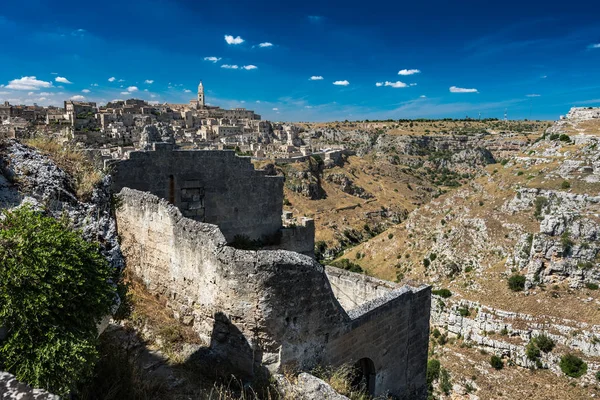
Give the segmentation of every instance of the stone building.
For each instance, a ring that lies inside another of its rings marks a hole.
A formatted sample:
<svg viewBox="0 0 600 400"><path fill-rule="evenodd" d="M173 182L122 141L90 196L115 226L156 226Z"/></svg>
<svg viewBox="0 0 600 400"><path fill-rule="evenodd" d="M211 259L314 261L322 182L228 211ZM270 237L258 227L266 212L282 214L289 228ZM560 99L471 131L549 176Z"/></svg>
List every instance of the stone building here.
<svg viewBox="0 0 600 400"><path fill-rule="evenodd" d="M129 158L114 163L113 188L120 191L121 206L116 213L121 245L129 266L153 294L163 296L177 318L193 327L212 352L230 364L231 372L243 376L252 376L264 372L276 372L288 367L307 370L320 364L337 366L346 363L356 366L359 378L372 395L392 394L401 399L425 399L427 395L426 374L430 308L430 288L402 286L331 267L323 267L312 258L295 251L308 252L305 243L314 244L314 224L309 219L301 229L286 230L282 225L283 178L255 170L249 160L226 151L179 151L163 143L153 143L154 150L130 152ZM250 238L278 238L259 251L234 248L238 234Z"/></svg>

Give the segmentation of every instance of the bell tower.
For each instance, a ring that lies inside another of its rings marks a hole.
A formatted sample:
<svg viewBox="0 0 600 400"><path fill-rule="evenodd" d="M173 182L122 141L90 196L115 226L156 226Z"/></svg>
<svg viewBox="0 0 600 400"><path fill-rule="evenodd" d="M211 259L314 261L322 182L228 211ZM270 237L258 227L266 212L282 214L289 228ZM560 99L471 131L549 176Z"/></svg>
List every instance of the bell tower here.
<svg viewBox="0 0 600 400"><path fill-rule="evenodd" d="M204 90L203 85L201 80L198 86L197 98L198 102L198 107L200 108L204 108L205 106L205 101Z"/></svg>

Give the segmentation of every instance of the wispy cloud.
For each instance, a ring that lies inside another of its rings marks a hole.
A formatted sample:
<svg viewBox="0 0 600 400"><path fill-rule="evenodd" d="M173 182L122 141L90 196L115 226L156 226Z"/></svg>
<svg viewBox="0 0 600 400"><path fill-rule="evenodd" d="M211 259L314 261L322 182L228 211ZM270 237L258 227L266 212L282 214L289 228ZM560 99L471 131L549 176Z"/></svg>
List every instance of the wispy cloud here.
<svg viewBox="0 0 600 400"><path fill-rule="evenodd" d="M238 65L232 65L225 64L221 65L221 68L228 69L237 69L239 68Z"/></svg>
<svg viewBox="0 0 600 400"><path fill-rule="evenodd" d="M448 90L452 93L478 93L478 90L474 88L462 88L454 86L451 86Z"/></svg>
<svg viewBox="0 0 600 400"><path fill-rule="evenodd" d="M262 42L264 43L260 43L259 46L260 47L262 48L271 47L273 46L273 44L269 42Z"/></svg>
<svg viewBox="0 0 600 400"><path fill-rule="evenodd" d="M138 87L134 86L129 86L127 89L127 91L131 93L136 92L139 90Z"/></svg>
<svg viewBox="0 0 600 400"><path fill-rule="evenodd" d="M242 67L243 69L247 70L251 70L258 69L258 67L254 65L246 65Z"/></svg>
<svg viewBox="0 0 600 400"><path fill-rule="evenodd" d="M145 80L144 83L147 84L153 84L154 82L154 80Z"/></svg>
<svg viewBox="0 0 600 400"><path fill-rule="evenodd" d="M600 49L600 43L595 43L597 44L591 44L587 47L590 49Z"/></svg>
<svg viewBox="0 0 600 400"><path fill-rule="evenodd" d="M117 79L115 77L111 77L107 80L110 82L113 82Z"/></svg>
<svg viewBox="0 0 600 400"><path fill-rule="evenodd" d="M539 97L542 95L538 94L527 94L526 97Z"/></svg>
<svg viewBox="0 0 600 400"><path fill-rule="evenodd" d="M232 45L237 45L242 43L246 40L243 39L239 36L235 37L231 35L225 35L224 37L227 44Z"/></svg>
<svg viewBox="0 0 600 400"><path fill-rule="evenodd" d="M204 61L209 61L211 62L216 63L222 59L220 57L210 56L208 57L204 57Z"/></svg>
<svg viewBox="0 0 600 400"><path fill-rule="evenodd" d="M120 92L120 94L124 95L128 95L132 93L125 91L124 92Z"/></svg>
<svg viewBox="0 0 600 400"><path fill-rule="evenodd" d="M90 93L90 90L86 89L84 89L83 88L82 93Z"/></svg>
<svg viewBox="0 0 600 400"><path fill-rule="evenodd" d="M406 76L411 75L418 74L422 72L418 69L403 69L398 72L398 75Z"/></svg>
<svg viewBox="0 0 600 400"><path fill-rule="evenodd" d="M187 89L185 89L184 92L187 93L191 93L191 90Z"/></svg>
<svg viewBox="0 0 600 400"><path fill-rule="evenodd" d="M77 101L82 101L86 99L85 96L79 95L75 95L69 98L72 100Z"/></svg>
<svg viewBox="0 0 600 400"><path fill-rule="evenodd" d="M70 82L67 78L58 76L60 77L56 77L55 80L57 82L66 84L70 84L73 82Z"/></svg>
<svg viewBox="0 0 600 400"><path fill-rule="evenodd" d="M312 76L308 79L311 80L322 80L324 79L323 76Z"/></svg>
<svg viewBox="0 0 600 400"><path fill-rule="evenodd" d="M96 83L93 83L89 86L96 87L100 86Z"/></svg>
<svg viewBox="0 0 600 400"><path fill-rule="evenodd" d="M347 86L351 83L347 80L339 80L332 83L335 85L342 86Z"/></svg>
<svg viewBox="0 0 600 400"><path fill-rule="evenodd" d="M387 81L383 82L377 82L376 85L378 87L384 86L388 86L394 88L405 88L409 86L405 83L400 81L393 82Z"/></svg>
<svg viewBox="0 0 600 400"><path fill-rule="evenodd" d="M10 81L5 87L9 89L20 90L39 90L42 88L48 88L52 87L52 83L50 82L39 80L34 76L26 76L19 79L15 79Z"/></svg>

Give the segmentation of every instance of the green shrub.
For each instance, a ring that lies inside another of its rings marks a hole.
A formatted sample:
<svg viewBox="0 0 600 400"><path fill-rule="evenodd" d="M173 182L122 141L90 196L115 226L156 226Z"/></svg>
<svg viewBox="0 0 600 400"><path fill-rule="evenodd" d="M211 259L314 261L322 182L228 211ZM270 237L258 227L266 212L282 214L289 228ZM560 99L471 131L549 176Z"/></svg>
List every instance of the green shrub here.
<svg viewBox="0 0 600 400"><path fill-rule="evenodd" d="M452 296L452 292L448 289L444 288L436 290L432 290L432 294L439 296L443 298L448 298Z"/></svg>
<svg viewBox="0 0 600 400"><path fill-rule="evenodd" d="M354 263L347 259L340 259L342 260L332 262L331 265L335 267L350 271L351 272L360 273L364 272L360 265Z"/></svg>
<svg viewBox="0 0 600 400"><path fill-rule="evenodd" d="M511 290L515 292L524 290L525 286L526 279L524 275L516 274L513 275L508 278L508 286Z"/></svg>
<svg viewBox="0 0 600 400"><path fill-rule="evenodd" d="M565 230L561 236L561 243L563 247L563 255L567 255L571 250L574 245L574 241L570 238L570 234L568 230Z"/></svg>
<svg viewBox="0 0 600 400"><path fill-rule="evenodd" d="M594 283L587 282L585 285L587 289L592 290L597 290L599 289L599 285Z"/></svg>
<svg viewBox="0 0 600 400"><path fill-rule="evenodd" d="M497 370L501 370L504 366L504 364L501 358L495 355L492 355L490 359L490 364L493 368Z"/></svg>
<svg viewBox="0 0 600 400"><path fill-rule="evenodd" d="M470 315L470 311L469 311L468 307L464 306L461 307L457 309L459 310L457 310L462 317L466 317Z"/></svg>
<svg viewBox="0 0 600 400"><path fill-rule="evenodd" d="M568 353L561 357L559 365L563 373L568 376L574 378L579 378L587 372L587 364L583 360L576 356L572 354Z"/></svg>
<svg viewBox="0 0 600 400"><path fill-rule="evenodd" d="M552 351L555 346L555 343L553 339L548 336L544 334L541 334L536 337L532 339L536 346L542 351L546 353L548 353Z"/></svg>
<svg viewBox="0 0 600 400"><path fill-rule="evenodd" d="M388 235L388 239L392 240L391 239L395 236L394 235L393 233L389 233Z"/></svg>
<svg viewBox="0 0 600 400"><path fill-rule="evenodd" d="M561 141L569 143L570 141L571 143L571 140L569 136L565 134L561 134L558 139Z"/></svg>
<svg viewBox="0 0 600 400"><path fill-rule="evenodd" d="M430 260L428 258L424 258L423 260L423 264L425 268L428 268L430 265Z"/></svg>
<svg viewBox="0 0 600 400"><path fill-rule="evenodd" d="M432 261L432 262L436 260L437 256L437 254L435 253L431 253L429 257L430 261Z"/></svg>
<svg viewBox="0 0 600 400"><path fill-rule="evenodd" d="M597 371L595 375L596 380L600 381L600 371Z"/></svg>
<svg viewBox="0 0 600 400"><path fill-rule="evenodd" d="M566 180L564 180L561 184L561 186L560 184L561 189L569 189L571 187L570 183Z"/></svg>
<svg viewBox="0 0 600 400"><path fill-rule="evenodd" d="M533 339L532 338L526 347L526 355L529 360L535 361L539 358L541 354L540 350Z"/></svg>
<svg viewBox="0 0 600 400"><path fill-rule="evenodd" d="M66 219L58 221L26 208L4 212L4 218L0 224L0 325L7 329L8 335L0 347L0 358L8 371L16 375L17 379L35 387L41 387L58 394L65 394L77 382L90 377L98 357L97 344L97 325L103 316L108 315L115 300L115 287L111 282L119 281L114 270L100 253L97 245L85 241L79 232L71 230Z"/></svg>
<svg viewBox="0 0 600 400"><path fill-rule="evenodd" d="M452 387L452 386L449 373L446 369L442 368L440 374L440 389L445 395L449 395L451 391Z"/></svg>
<svg viewBox="0 0 600 400"><path fill-rule="evenodd" d="M441 333L438 328L435 328L432 333L432 334L434 337L435 338L439 338L441 335Z"/></svg>
<svg viewBox="0 0 600 400"><path fill-rule="evenodd" d="M549 204L549 202L548 198L541 196L536 197L534 204L535 206L534 216L539 220L541 219L544 208Z"/></svg>
<svg viewBox="0 0 600 400"><path fill-rule="evenodd" d="M427 365L427 369L426 376L428 387L432 387L433 382L439 379L441 366L439 360L435 359L429 359Z"/></svg>

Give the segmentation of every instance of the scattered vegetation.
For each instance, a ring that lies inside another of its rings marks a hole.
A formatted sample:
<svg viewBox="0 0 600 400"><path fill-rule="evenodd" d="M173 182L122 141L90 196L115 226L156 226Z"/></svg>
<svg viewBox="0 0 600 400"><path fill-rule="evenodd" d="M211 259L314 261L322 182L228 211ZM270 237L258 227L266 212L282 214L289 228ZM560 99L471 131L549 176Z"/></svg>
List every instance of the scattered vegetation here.
<svg viewBox="0 0 600 400"><path fill-rule="evenodd" d="M330 265L339 268L350 271L351 272L360 273L364 272L362 268L357 264L347 259L343 259L332 262Z"/></svg>
<svg viewBox="0 0 600 400"><path fill-rule="evenodd" d="M452 296L452 292L448 289L444 288L436 290L432 290L432 294L435 295L439 296L443 298L448 298Z"/></svg>
<svg viewBox="0 0 600 400"><path fill-rule="evenodd" d="M532 339L532 342L542 351L546 353L548 353L552 351L555 346L555 344L554 340L547 335L545 334L540 334Z"/></svg>
<svg viewBox="0 0 600 400"><path fill-rule="evenodd" d="M91 376L95 364L98 358L97 343L97 325L104 316L109 314L115 299L115 286L109 282L116 280L115 271L100 253L97 245L85 241L79 233L71 229L66 218L58 221L27 208L21 208L13 211L4 211L0 228L0 325L7 329L8 335L0 348L0 356L6 368L20 380L36 387L41 387L58 394L66 394L74 384Z"/></svg>
<svg viewBox="0 0 600 400"><path fill-rule="evenodd" d="M35 148L52 159L56 164L73 178L74 182L74 188L79 199L83 201L89 200L94 189L101 181L104 175L102 171L98 170L93 164L88 156L81 150L69 145L62 144L54 140L46 138L29 139L26 143Z"/></svg>

